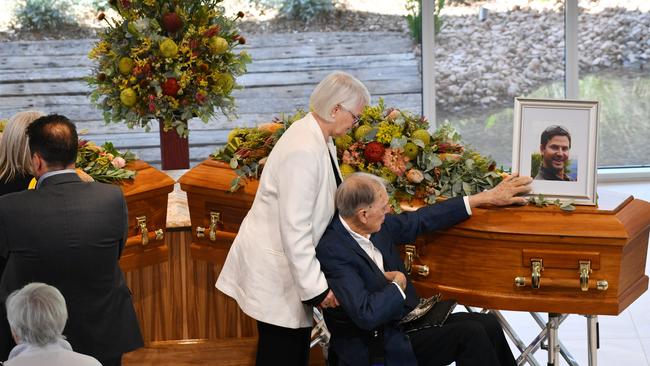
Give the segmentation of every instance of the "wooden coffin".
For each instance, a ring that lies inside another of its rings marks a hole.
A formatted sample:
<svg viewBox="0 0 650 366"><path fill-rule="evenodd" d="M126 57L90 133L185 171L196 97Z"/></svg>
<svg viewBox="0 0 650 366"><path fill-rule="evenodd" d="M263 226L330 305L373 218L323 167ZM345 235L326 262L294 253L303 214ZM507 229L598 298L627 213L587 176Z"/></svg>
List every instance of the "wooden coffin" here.
<svg viewBox="0 0 650 366"><path fill-rule="evenodd" d="M614 193L599 192L599 207L579 207L572 213L563 212L555 206L540 208L534 206L481 209L474 209L470 219L448 230L420 236L414 246L412 277L421 297L441 292L447 297L456 298L462 304L493 309L588 314L617 315L642 294L648 288L648 277L644 274L650 223L650 203ZM183 176L179 181L187 193L192 225L192 254L196 258L222 264L241 222L250 206L257 188L257 181L252 181L236 193L227 192L235 173L225 163L207 160ZM532 270L534 264L540 271L533 281ZM419 275L418 270L423 273L423 265L428 266L428 276Z"/></svg>
<svg viewBox="0 0 650 366"><path fill-rule="evenodd" d="M473 209L473 215L470 219L447 230L420 237L416 245L417 258L413 262L429 266L428 276L414 275L414 281L421 295L431 295L439 292L464 304L494 309L586 314L617 315L648 289L648 276L644 274L650 223L650 203L625 195L609 192L599 192L599 207L577 207L575 212L566 213L554 206L543 208L533 206L486 209ZM539 274L533 277L533 266Z"/></svg>
<svg viewBox="0 0 650 366"><path fill-rule="evenodd" d="M120 265L123 270L127 271L167 261L168 248L165 244L164 237L166 227L168 194L173 190L174 180L166 174L154 168L142 161L138 160L129 164L127 168L137 171L135 179L124 181L119 184L125 196L128 208L128 221L129 225L127 242L120 260Z"/></svg>
<svg viewBox="0 0 650 366"><path fill-rule="evenodd" d="M182 190L187 192L188 204L190 213L192 236L190 251L193 258L219 264L223 264L229 249L239 229L240 224L250 208L258 186L258 181L250 181L235 193L229 192L232 179L237 177L232 169L225 163L207 159L178 179Z"/></svg>

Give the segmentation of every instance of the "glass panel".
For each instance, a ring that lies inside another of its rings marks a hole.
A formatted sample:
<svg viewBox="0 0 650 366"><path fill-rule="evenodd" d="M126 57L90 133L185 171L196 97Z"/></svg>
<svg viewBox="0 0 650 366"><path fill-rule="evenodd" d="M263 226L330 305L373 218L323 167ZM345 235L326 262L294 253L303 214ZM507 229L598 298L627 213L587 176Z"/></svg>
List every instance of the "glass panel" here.
<svg viewBox="0 0 650 366"><path fill-rule="evenodd" d="M490 154L501 166L511 167L514 97L528 97L564 98L564 6L553 1L536 0L526 2L492 1L464 6L446 6L441 11L442 27L436 38L435 52L436 112L437 125L449 121L461 134L465 142L484 154Z"/></svg>
<svg viewBox="0 0 650 366"><path fill-rule="evenodd" d="M650 1L611 0L599 2L583 1L579 3L581 8L579 33L580 71L580 99L600 101L600 114L598 166L637 166L650 165L650 145L647 140L650 123L650 73L647 69L650 58Z"/></svg>

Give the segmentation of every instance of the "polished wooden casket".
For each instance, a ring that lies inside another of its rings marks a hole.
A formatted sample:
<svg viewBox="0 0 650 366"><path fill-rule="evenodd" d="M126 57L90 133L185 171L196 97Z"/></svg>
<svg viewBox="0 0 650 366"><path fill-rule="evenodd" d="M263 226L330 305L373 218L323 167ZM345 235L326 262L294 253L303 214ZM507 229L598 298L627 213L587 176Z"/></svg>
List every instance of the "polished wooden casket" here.
<svg viewBox="0 0 650 366"><path fill-rule="evenodd" d="M421 297L440 293L467 305L494 309L562 313L617 315L648 289L648 283L645 268L650 220L650 203L615 193L600 192L598 207L578 206L574 212L565 212L554 206L542 208L537 207L475 208L470 219L447 230L420 236L414 244L405 246L404 256ZM192 226L191 253L196 258L222 265L241 222L253 200L257 187L257 181L250 181L235 194L228 191L235 174L225 163L206 160L180 178L181 189L187 192Z"/></svg>
<svg viewBox="0 0 650 366"><path fill-rule="evenodd" d="M259 184L254 179L234 193L229 191L232 179L237 177L232 169L224 163L208 159L189 171L178 180L182 190L187 192L187 196L190 215L192 235L191 253L194 258L219 264L223 264L230 247L239 229L240 224L250 208Z"/></svg>
<svg viewBox="0 0 650 366"><path fill-rule="evenodd" d="M137 170L135 179L122 181L118 184L124 193L128 208L128 238L120 260L120 265L124 272L163 262L168 259L168 248L164 240L167 217L167 207L168 195L173 189L175 182L170 176L139 160L128 164L127 169Z"/></svg>

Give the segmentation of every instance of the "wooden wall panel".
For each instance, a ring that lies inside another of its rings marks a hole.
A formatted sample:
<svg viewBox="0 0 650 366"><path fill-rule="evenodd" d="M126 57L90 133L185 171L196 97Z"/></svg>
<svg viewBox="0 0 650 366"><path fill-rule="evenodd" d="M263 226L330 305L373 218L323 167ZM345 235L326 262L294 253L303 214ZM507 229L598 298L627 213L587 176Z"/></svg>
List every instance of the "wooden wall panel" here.
<svg viewBox="0 0 650 366"><path fill-rule="evenodd" d="M255 321L244 314L239 308L236 302L229 297L218 291L214 286L221 269L221 265L216 265L210 262L191 259L187 261L189 278L188 285L188 327L190 338L218 339L225 338L238 338L256 336L257 334Z"/></svg>
<svg viewBox="0 0 650 366"><path fill-rule="evenodd" d="M213 339L257 337L256 322L241 311L235 301L217 290L214 285L222 266L210 262L192 259L190 253L191 233L189 229L169 231L165 233L165 243L169 249L168 259L163 263L151 265L125 272L127 284L132 291L134 304L145 342L190 339Z"/></svg>
<svg viewBox="0 0 650 366"><path fill-rule="evenodd" d="M180 339L185 338L183 333L184 327L183 290L185 286L182 281L181 274L183 265L182 258L179 254L183 246L184 236L190 235L182 231L165 232L165 243L169 248L169 258L163 263L151 265L125 272L126 281L133 295L133 301L145 342Z"/></svg>

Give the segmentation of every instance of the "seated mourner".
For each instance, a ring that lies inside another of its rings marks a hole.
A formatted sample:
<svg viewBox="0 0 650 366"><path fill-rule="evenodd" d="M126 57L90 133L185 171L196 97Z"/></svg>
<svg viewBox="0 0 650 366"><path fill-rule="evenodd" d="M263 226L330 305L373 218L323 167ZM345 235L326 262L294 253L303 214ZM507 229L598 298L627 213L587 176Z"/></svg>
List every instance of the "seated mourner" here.
<svg viewBox="0 0 650 366"><path fill-rule="evenodd" d="M510 177L491 190L467 197L455 198L411 212L389 216L388 198L382 179L363 173L355 173L346 179L338 189L336 195L336 204L339 214L330 224L316 249L322 269L341 306L324 311L326 323L332 334L330 345L330 356L335 364L355 366L373 364L398 365L446 365L455 361L458 366L477 365L483 366L516 364L501 328L493 314L452 313L440 327L430 327L407 333L398 322L417 306L420 300L411 281L407 278L397 245L414 242L418 234L447 228L470 217L471 208L486 204L496 205L525 204L525 198L515 196L529 191L530 177Z"/></svg>
<svg viewBox="0 0 650 366"><path fill-rule="evenodd" d="M7 366L101 366L100 362L89 356L74 352L62 334L68 315L64 297L55 287L42 283L35 282L13 292L7 299L6 303L7 315L11 331L17 345L11 350L8 361L3 364Z"/></svg>

